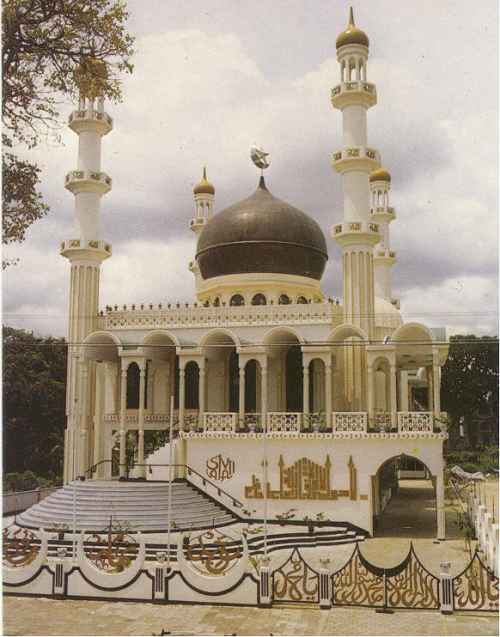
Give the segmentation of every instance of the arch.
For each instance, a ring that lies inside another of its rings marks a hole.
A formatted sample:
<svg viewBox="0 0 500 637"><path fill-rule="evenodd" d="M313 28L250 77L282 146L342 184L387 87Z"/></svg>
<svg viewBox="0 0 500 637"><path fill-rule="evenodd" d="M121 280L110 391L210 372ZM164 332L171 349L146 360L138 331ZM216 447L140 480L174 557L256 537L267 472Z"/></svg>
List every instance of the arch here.
<svg viewBox="0 0 500 637"><path fill-rule="evenodd" d="M234 294L230 299L230 306L241 306L245 305L245 301L244 297L240 294Z"/></svg>
<svg viewBox="0 0 500 637"><path fill-rule="evenodd" d="M126 409L139 409L140 393L140 369L138 364L134 360L128 365L127 372L126 399ZM144 393L144 408L147 408L147 390ZM145 386L147 387L148 366L146 364L146 371Z"/></svg>
<svg viewBox="0 0 500 637"><path fill-rule="evenodd" d="M226 328L215 328L204 334L199 343L200 347L204 347L212 345L224 345L228 344L228 340L232 341L232 342L235 347L240 347L241 343L239 337L232 331Z"/></svg>
<svg viewBox="0 0 500 637"><path fill-rule="evenodd" d="M307 304L308 302L305 296L301 295L300 295L297 297L296 304Z"/></svg>
<svg viewBox="0 0 500 637"><path fill-rule="evenodd" d="M286 411L291 412L302 412L304 409L303 394L303 384L304 380L302 351L298 344L292 344L287 350L285 356L285 389Z"/></svg>
<svg viewBox="0 0 500 637"><path fill-rule="evenodd" d="M266 296L262 293L257 293L252 297L251 304L254 305L267 305L267 300Z"/></svg>
<svg viewBox="0 0 500 637"><path fill-rule="evenodd" d="M271 329L264 335L263 342L264 345L282 344L305 344L305 341L301 335L294 328L287 326L278 326Z"/></svg>
<svg viewBox="0 0 500 637"><path fill-rule="evenodd" d="M123 345L117 336L107 331L97 331L88 335L83 342L83 354L85 360L108 361L117 361L119 357L119 349Z"/></svg>
<svg viewBox="0 0 500 637"><path fill-rule="evenodd" d="M199 409L199 364L195 361L191 360L185 364L185 409Z"/></svg>
<svg viewBox="0 0 500 637"><path fill-rule="evenodd" d="M260 380L261 366L259 360L253 358L246 361L245 366L245 413L254 413L260 411Z"/></svg>
<svg viewBox="0 0 500 637"><path fill-rule="evenodd" d="M279 295L278 304L283 305L287 305L291 303L291 301L290 297L286 294L282 294L280 296Z"/></svg>
<svg viewBox="0 0 500 637"><path fill-rule="evenodd" d="M150 345L154 345L159 344L156 342L164 338L170 340L176 347L180 347L180 343L176 335L166 330L161 329L157 329L147 333L143 339L142 345L145 346Z"/></svg>
<svg viewBox="0 0 500 637"><path fill-rule="evenodd" d="M391 341L401 341L405 340L429 342L433 342L433 336L429 329L423 324L416 322L411 322L409 323L405 323L395 330L391 337Z"/></svg>
<svg viewBox="0 0 500 637"><path fill-rule="evenodd" d="M219 307L220 305L220 299L219 297L215 297L212 304L215 307Z"/></svg>
<svg viewBox="0 0 500 637"><path fill-rule="evenodd" d="M345 323L347 324L342 324L334 328L327 339L327 341L343 341L348 338L355 337L359 338L364 341L368 343L368 337L364 331L361 328L351 324Z"/></svg>

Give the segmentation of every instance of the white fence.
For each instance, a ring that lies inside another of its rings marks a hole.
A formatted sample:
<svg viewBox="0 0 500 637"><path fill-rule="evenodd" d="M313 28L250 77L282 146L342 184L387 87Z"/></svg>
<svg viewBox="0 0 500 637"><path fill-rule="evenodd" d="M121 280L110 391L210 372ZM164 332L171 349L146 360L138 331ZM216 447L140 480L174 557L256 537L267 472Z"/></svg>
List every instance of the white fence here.
<svg viewBox="0 0 500 637"><path fill-rule="evenodd" d="M25 510L35 504L36 504L54 492L61 487L47 487L33 490L9 493L3 494L3 515L11 515Z"/></svg>
<svg viewBox="0 0 500 637"><path fill-rule="evenodd" d="M500 538L498 522L495 520L493 512L490 512L485 505L481 503L480 499L471 492L467 497L468 514L474 529L479 547L483 554L484 560L491 570L498 576L499 572L498 563L498 547Z"/></svg>

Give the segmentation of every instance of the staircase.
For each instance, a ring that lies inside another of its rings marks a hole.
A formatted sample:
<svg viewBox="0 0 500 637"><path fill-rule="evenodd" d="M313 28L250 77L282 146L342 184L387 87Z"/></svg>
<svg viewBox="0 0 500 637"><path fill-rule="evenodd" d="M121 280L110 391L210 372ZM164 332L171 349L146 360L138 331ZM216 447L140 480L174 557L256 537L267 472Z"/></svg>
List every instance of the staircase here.
<svg viewBox="0 0 500 637"><path fill-rule="evenodd" d="M160 532L167 530L168 505L168 482L130 482L88 480L86 481L75 481L63 487L37 504L31 507L16 517L16 523L20 526L50 529L65 524L70 532L73 528L73 513L74 501L76 496L76 530L99 531L108 527L111 515L114 521L128 524L131 531ZM208 528L230 524L238 520L234 515L186 481L177 481L172 484L171 528L176 531Z"/></svg>

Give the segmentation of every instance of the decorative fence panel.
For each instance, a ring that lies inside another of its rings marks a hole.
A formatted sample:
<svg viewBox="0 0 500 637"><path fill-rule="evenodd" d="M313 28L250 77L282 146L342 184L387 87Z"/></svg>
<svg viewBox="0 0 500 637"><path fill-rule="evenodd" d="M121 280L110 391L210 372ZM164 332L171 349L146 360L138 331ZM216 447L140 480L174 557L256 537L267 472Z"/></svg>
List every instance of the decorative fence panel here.
<svg viewBox="0 0 500 637"><path fill-rule="evenodd" d="M267 415L267 430L270 432L294 432L292 433L300 432L300 428L302 413L280 412L269 412Z"/></svg>
<svg viewBox="0 0 500 637"><path fill-rule="evenodd" d="M407 556L400 565L392 569L385 569L386 591L386 602L388 608L427 609L440 609L439 585L440 579L428 571L416 556L412 544Z"/></svg>
<svg viewBox="0 0 500 637"><path fill-rule="evenodd" d="M433 412L398 412L398 429L399 433L433 433Z"/></svg>
<svg viewBox="0 0 500 637"><path fill-rule="evenodd" d="M203 415L204 419L204 431L230 432L235 432L237 413L228 412L230 413L205 412Z"/></svg>
<svg viewBox="0 0 500 637"><path fill-rule="evenodd" d="M452 578L453 600L453 606L454 610L466 611L476 611L499 612L499 578L482 562L477 551L476 551L471 561L465 569L458 575Z"/></svg>
<svg viewBox="0 0 500 637"><path fill-rule="evenodd" d="M272 588L274 601L294 603L319 603L319 573L307 564L300 553L300 551L296 548L287 560L278 568L272 572Z"/></svg>
<svg viewBox="0 0 500 637"><path fill-rule="evenodd" d="M342 432L351 433L355 432L362 433L367 433L367 412L336 412L332 414L333 420L333 432Z"/></svg>
<svg viewBox="0 0 500 637"><path fill-rule="evenodd" d="M332 605L347 606L384 607L384 582L383 569L372 565L362 555L357 544L355 549L348 562L340 569L332 575Z"/></svg>

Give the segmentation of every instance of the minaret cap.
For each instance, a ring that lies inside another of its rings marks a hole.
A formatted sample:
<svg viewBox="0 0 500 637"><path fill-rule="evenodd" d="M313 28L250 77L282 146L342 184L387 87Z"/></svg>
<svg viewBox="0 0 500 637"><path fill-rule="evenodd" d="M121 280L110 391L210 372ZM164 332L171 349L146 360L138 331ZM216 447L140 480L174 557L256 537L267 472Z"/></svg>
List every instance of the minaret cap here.
<svg viewBox="0 0 500 637"><path fill-rule="evenodd" d="M348 25L346 30L339 34L336 41L336 48L338 49L346 45L355 44L362 45L369 48L369 38L364 32L356 27L354 20L353 11L352 7L350 7Z"/></svg>
<svg viewBox="0 0 500 637"><path fill-rule="evenodd" d="M203 176L201 180L193 189L194 194L208 194L215 195L215 190L213 184L208 181L206 175L206 167L204 167L203 172Z"/></svg>
<svg viewBox="0 0 500 637"><path fill-rule="evenodd" d="M369 178L370 182L381 181L391 182L391 176L389 172L385 169L383 168L379 168L377 169L371 173Z"/></svg>

